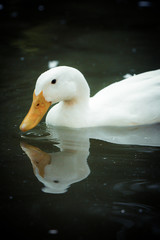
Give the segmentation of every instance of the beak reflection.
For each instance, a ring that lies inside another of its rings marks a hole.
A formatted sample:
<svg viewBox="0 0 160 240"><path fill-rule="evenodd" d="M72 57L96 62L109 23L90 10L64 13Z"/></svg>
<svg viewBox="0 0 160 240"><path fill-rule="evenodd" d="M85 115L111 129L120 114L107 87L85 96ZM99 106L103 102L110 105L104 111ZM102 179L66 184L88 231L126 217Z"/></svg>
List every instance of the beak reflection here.
<svg viewBox="0 0 160 240"><path fill-rule="evenodd" d="M44 192L58 194L65 193L71 184L78 182L86 178L90 174L90 170L88 166L87 161L88 154L86 155L80 151L72 150L74 151L68 150L57 152L47 153L38 148L27 143L21 142L21 147L22 149L30 159L33 169L35 175L39 181L43 183L45 187L41 190Z"/></svg>

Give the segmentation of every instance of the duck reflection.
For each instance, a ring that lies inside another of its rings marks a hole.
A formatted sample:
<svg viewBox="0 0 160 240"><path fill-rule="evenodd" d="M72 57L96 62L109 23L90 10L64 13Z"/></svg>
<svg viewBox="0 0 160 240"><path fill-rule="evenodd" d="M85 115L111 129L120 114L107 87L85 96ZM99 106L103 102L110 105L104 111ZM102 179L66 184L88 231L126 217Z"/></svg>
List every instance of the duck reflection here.
<svg viewBox="0 0 160 240"><path fill-rule="evenodd" d="M43 192L59 194L60 193L65 193L70 185L76 182L78 182L84 179L89 175L90 171L87 163L87 159L89 154L89 139L85 139L82 137L77 137L73 132L67 135L67 131L60 129L56 129L55 136L57 137L56 139L59 143L55 144L59 149L58 153L55 151L51 153L47 153L36 147L24 142L21 142L21 147L26 154L27 154L31 161L33 168L35 174L39 181L43 183L45 186L42 190Z"/></svg>
<svg viewBox="0 0 160 240"><path fill-rule="evenodd" d="M21 146L24 152L27 154L31 161L35 174L39 181L43 183L45 187L41 190L48 193L65 193L70 185L74 183L78 182L86 178L90 173L89 167L87 163L87 159L89 155L90 141L91 138L106 141L111 143L122 144L149 146L160 146L160 126L158 123L157 125L143 126L139 127L121 128L100 128L80 129L60 128L56 127L48 128L48 136L41 135L35 132L30 132L23 135L23 138L30 140L47 141L46 143L51 143L59 149L58 153L55 149L52 153L47 153L36 147L29 144L25 142L21 142ZM46 128L45 131L46 134Z"/></svg>

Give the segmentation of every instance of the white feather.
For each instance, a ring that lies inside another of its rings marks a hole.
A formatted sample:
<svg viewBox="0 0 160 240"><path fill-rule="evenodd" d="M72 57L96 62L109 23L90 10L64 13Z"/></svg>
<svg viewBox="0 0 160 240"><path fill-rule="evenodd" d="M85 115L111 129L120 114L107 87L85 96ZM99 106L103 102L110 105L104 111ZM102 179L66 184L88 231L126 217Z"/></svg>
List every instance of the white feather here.
<svg viewBox="0 0 160 240"><path fill-rule="evenodd" d="M46 123L51 125L72 127L77 128L103 126L126 126L150 124L160 122L160 70L151 71L136 75L133 76L119 82L112 84L98 92L96 95L90 98L90 92L89 87L83 75L76 69L69 67L62 66L51 69L41 75L38 80L36 86L35 93L38 94L42 91L46 100L55 103L60 102L51 108L46 117ZM51 79L57 79L57 82L54 86L50 84Z"/></svg>

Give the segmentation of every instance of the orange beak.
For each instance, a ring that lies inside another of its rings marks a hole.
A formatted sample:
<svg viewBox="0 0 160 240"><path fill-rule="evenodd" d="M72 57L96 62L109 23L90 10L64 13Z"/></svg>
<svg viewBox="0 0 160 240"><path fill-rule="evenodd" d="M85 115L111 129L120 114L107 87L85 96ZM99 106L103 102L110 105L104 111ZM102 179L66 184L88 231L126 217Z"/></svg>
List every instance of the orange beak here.
<svg viewBox="0 0 160 240"><path fill-rule="evenodd" d="M47 111L50 106L51 106L51 102L47 102L44 97L43 95L43 91L41 91L39 95L36 96L34 91L33 96L33 100L32 104L28 113L22 122L20 126L20 130L24 132L29 130L35 127L41 120Z"/></svg>

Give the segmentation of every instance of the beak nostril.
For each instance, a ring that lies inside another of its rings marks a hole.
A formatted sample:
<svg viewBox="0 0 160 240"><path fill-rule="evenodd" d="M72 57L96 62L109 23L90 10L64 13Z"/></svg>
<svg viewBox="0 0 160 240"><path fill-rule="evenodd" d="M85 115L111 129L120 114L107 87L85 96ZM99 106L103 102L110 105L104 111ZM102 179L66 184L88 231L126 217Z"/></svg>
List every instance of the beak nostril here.
<svg viewBox="0 0 160 240"><path fill-rule="evenodd" d="M57 180L52 181L55 183L59 183L59 181Z"/></svg>

